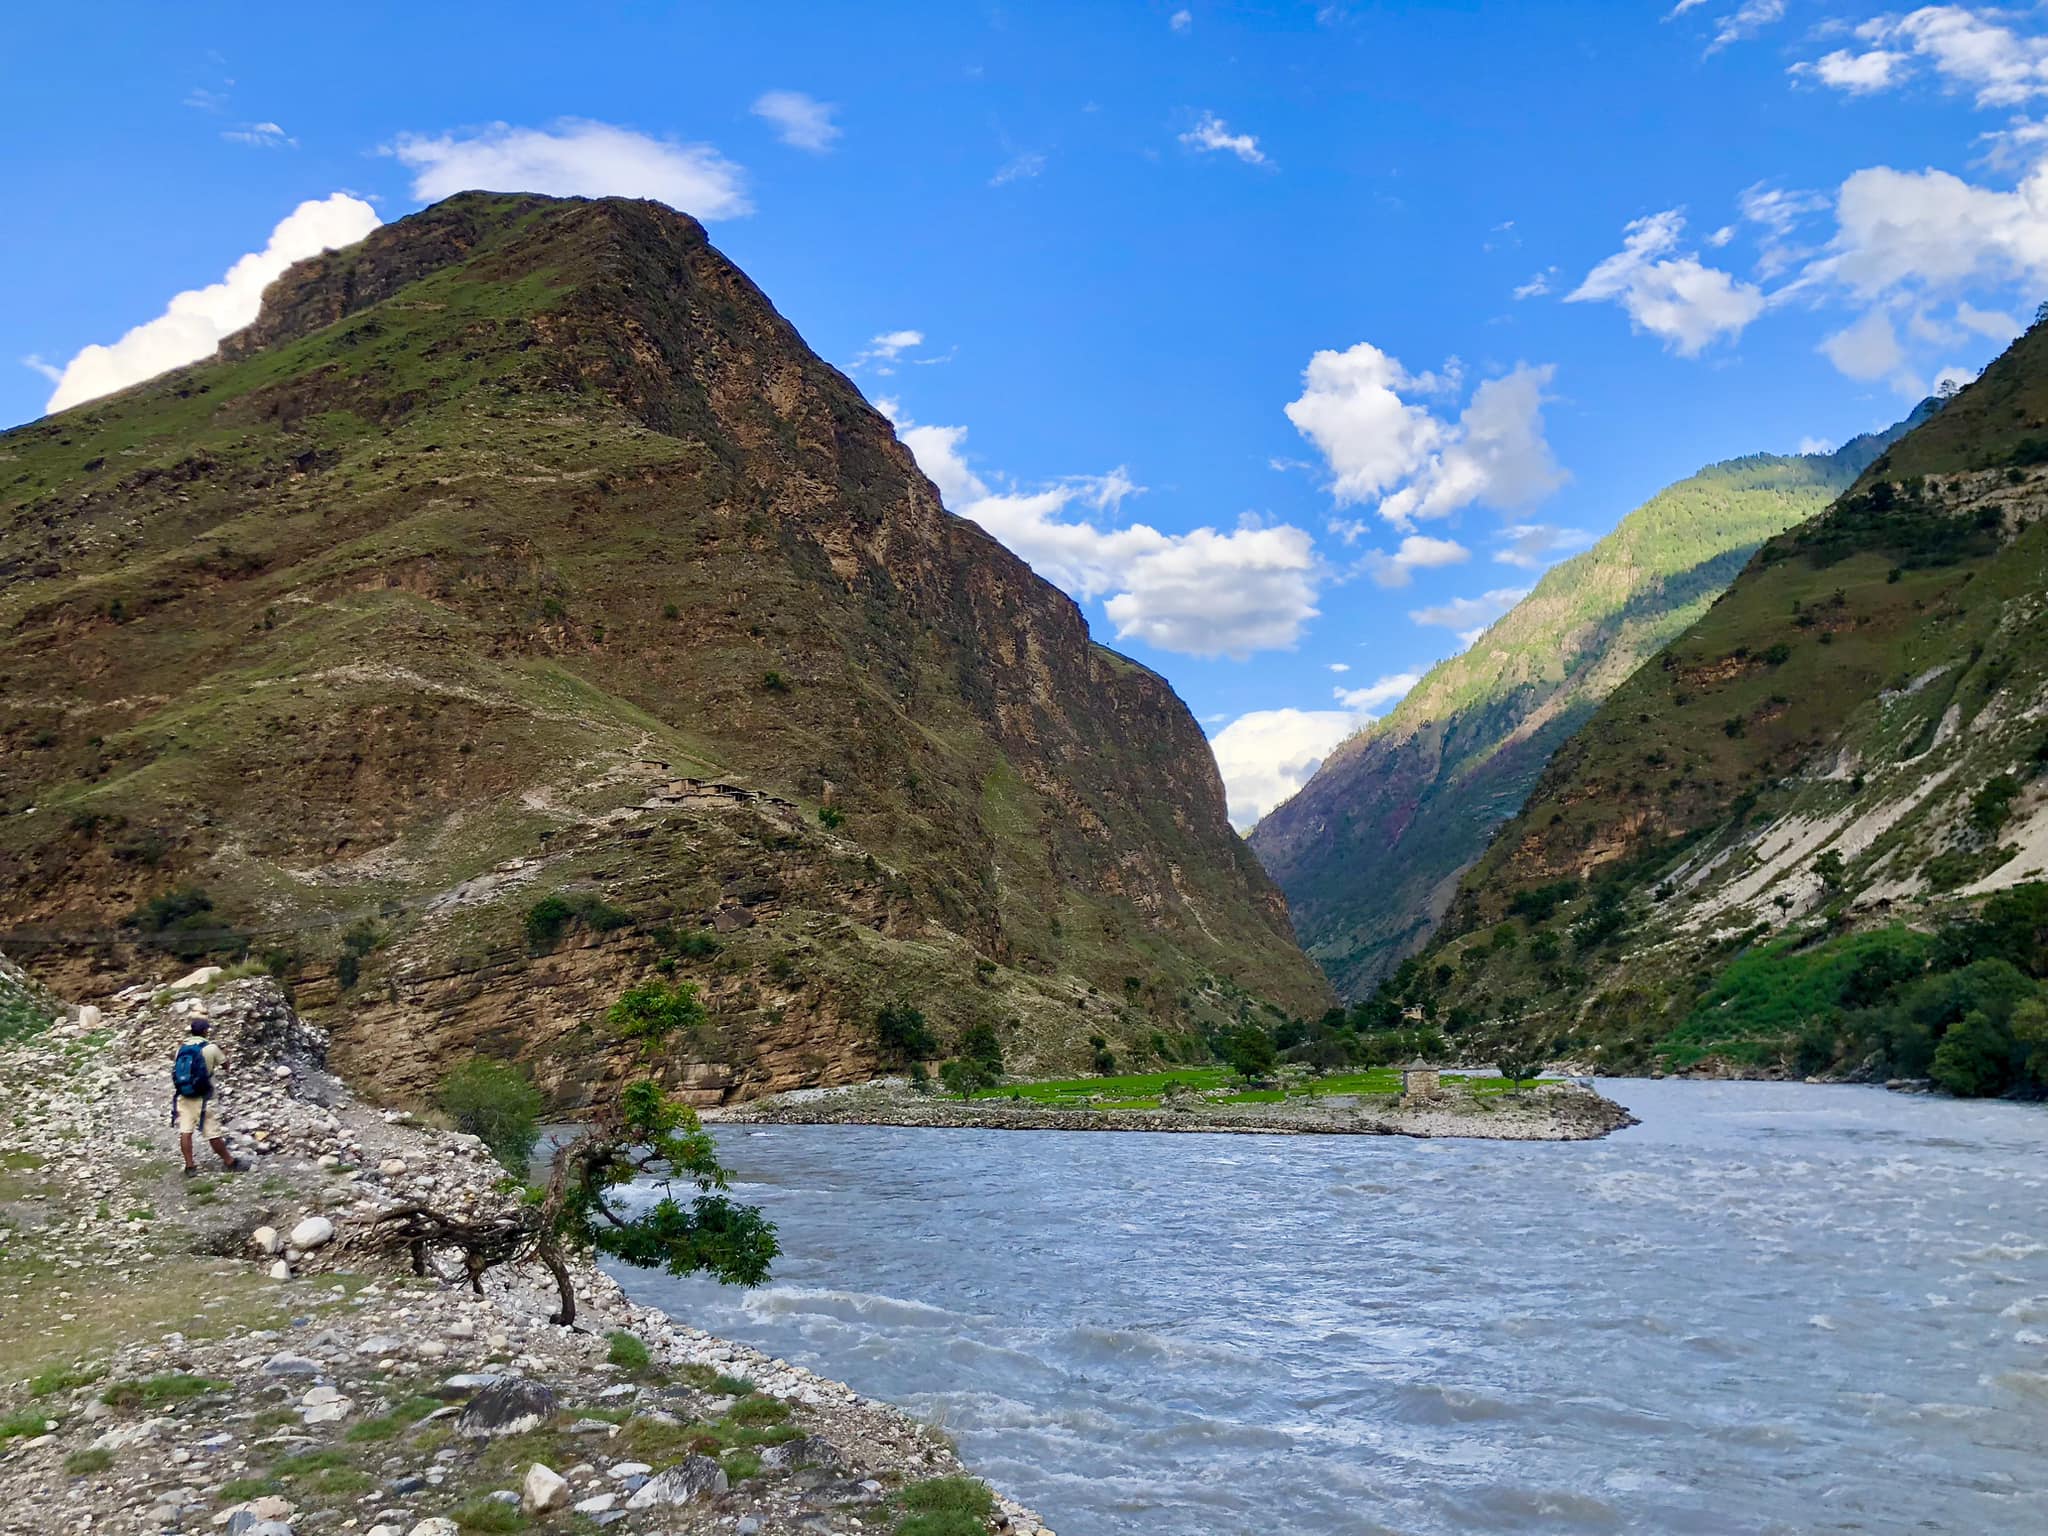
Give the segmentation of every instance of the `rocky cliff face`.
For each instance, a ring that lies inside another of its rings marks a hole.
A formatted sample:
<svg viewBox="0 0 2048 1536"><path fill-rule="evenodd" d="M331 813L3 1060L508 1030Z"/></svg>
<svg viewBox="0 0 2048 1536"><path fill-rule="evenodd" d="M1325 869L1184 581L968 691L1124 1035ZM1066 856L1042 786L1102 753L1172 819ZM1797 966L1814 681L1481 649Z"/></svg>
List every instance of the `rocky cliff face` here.
<svg viewBox="0 0 2048 1536"><path fill-rule="evenodd" d="M1258 823L1249 841L1287 896L1302 941L1346 998L1362 997L1393 965L1422 946L1495 829L1518 811L1550 757L1637 666L1701 615L1763 540L1820 511L1903 430L1903 425L1824 455L1758 455L1711 466L1637 507L1592 549L1559 565L1467 651L1436 666L1391 714L1336 749L1301 791Z"/></svg>
<svg viewBox="0 0 2048 1536"><path fill-rule="evenodd" d="M948 515L889 427L686 218L653 204L463 195L288 272L218 359L0 437L0 919L32 966L80 992L132 962L137 940L188 956L246 947L284 973L334 1037L337 1061L392 1091L424 1092L452 1057L477 1049L526 1056L566 1102L594 1093L634 1054L601 1018L622 987L650 977L691 981L711 1003L711 1022L665 1044L667 1070L716 1096L864 1076L875 1008L902 995L951 1032L989 1021L1021 1063L1068 1064L1100 1033L1134 1054L1264 999L1304 1012L1326 1001L1274 890L1225 822L1221 785L1198 727L1157 675L1091 642L1079 610L974 525Z"/></svg>

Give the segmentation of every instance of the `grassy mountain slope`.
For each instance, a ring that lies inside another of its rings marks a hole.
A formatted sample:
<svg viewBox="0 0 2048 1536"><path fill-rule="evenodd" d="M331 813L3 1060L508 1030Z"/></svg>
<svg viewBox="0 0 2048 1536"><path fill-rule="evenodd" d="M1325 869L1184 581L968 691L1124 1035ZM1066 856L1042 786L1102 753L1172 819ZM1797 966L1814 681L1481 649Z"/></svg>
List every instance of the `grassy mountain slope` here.
<svg viewBox="0 0 2048 1536"><path fill-rule="evenodd" d="M1554 757L1524 807L1465 878L1439 940L1402 982L1464 1028L1546 1039L1632 1065L1720 1061L1746 1070L1812 1068L1829 1050L1799 1047L1781 1014L1768 1026L1716 988L1764 944L1789 958L1898 923L1910 931L1961 931L1982 898L2048 873L2048 628L2048 329L2037 326L1940 412L1884 453L1826 513L1764 543L1726 595L1622 685Z"/></svg>
<svg viewBox="0 0 2048 1536"><path fill-rule="evenodd" d="M1748 457L1710 466L1637 507L1591 549L1551 569L1525 598L1465 652L1434 667L1393 712L1335 750L1303 789L1257 824L1250 843L1286 894L1301 940L1344 996L1359 997L1399 960L1422 945L1495 828L1519 809L1552 753L1637 666L1703 613L1763 540L1820 511L1874 459L1895 433L1862 437L1827 455Z"/></svg>
<svg viewBox="0 0 2048 1536"><path fill-rule="evenodd" d="M1079 610L974 525L949 515L887 425L685 218L653 204L463 195L288 271L217 359L0 436L0 921L17 953L79 995L133 963L130 940L268 955L366 1078L418 1093L466 1049L527 1055L565 1100L588 1092L630 1054L601 1016L622 987L655 971L699 986L713 1017L664 1043L671 1075L747 1091L865 1074L875 1009L902 994L951 1031L988 1021L1022 1061L1080 1064L1099 1033L1133 1054L1242 1011L1251 995L1311 1011L1328 992L1294 945L1279 897L1225 822L1221 786L1197 726L1161 678L1090 641Z"/></svg>

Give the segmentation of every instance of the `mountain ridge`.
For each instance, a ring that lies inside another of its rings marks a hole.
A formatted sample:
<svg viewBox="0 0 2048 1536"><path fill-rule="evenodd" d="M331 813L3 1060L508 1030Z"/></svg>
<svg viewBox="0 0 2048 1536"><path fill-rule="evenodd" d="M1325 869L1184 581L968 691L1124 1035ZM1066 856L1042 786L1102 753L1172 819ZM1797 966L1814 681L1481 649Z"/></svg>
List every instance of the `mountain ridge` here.
<svg viewBox="0 0 2048 1536"><path fill-rule="evenodd" d="M715 1018L670 1047L672 1071L720 1094L847 1079L878 1066L871 1019L884 1001L914 994L946 1032L986 1021L1026 1060L1085 1060L1094 1033L1138 1055L1269 1001L1310 1012L1328 995L1293 943L1282 902L1224 818L1222 786L1197 726L1157 674L1095 643L1078 608L977 526L950 515L887 424L687 218L657 204L463 194L287 271L219 357L0 436L0 666L12 707L0 735L0 923L43 930L122 930L159 944L215 926L301 931L271 955L351 1062L394 1091L424 1092L447 1056L483 1047L526 1056L565 1103L590 1095L630 1052L597 1021L622 986L648 975L691 980ZM121 968L113 949L47 947L27 958L76 992ZM577 908L540 947L522 925L551 894ZM337 934L335 913L388 914Z"/></svg>
<svg viewBox="0 0 2048 1536"><path fill-rule="evenodd" d="M1825 512L1764 542L1723 597L1623 685L1553 757L1526 804L1466 875L1436 940L1391 986L1474 1040L1530 1040L1628 1071L1656 1067L1757 1073L1935 1077L1958 1092L2018 1091L2030 1079L2048 1087L2048 1051L2026 1062L2027 1018L2016 1009L2048 974L2039 940L2048 871L2048 630L2048 328L2036 323L1976 380L1882 453Z"/></svg>
<svg viewBox="0 0 2048 1536"><path fill-rule="evenodd" d="M1528 594L1462 653L1437 664L1389 713L1335 748L1303 787L1259 822L1248 839L1288 898L1300 939L1346 998L1360 998L1405 955L1422 946L1493 830L1517 811L1551 755L1611 690L1731 581L1758 543L1826 504L1906 429L1907 423L1856 438L1824 455L1750 455L1718 462L1656 493L1589 549L1547 570Z"/></svg>

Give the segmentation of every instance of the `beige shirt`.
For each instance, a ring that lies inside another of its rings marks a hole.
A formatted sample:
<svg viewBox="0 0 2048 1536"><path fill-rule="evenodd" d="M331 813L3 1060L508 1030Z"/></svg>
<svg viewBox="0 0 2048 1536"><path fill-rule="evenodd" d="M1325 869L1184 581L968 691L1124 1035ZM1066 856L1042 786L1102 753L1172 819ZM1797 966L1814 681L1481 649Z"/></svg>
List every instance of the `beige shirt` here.
<svg viewBox="0 0 2048 1536"><path fill-rule="evenodd" d="M225 1056L221 1049L211 1041L195 1035L189 1035L181 1044L181 1048L186 1045L199 1044L203 1046L202 1053L210 1074L218 1077L225 1065Z"/></svg>

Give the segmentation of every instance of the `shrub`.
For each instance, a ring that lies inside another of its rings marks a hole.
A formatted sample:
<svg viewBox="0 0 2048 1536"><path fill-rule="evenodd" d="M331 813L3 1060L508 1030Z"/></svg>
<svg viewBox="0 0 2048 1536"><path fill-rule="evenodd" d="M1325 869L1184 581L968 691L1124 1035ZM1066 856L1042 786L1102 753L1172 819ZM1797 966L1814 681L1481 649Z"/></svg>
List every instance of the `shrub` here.
<svg viewBox="0 0 2048 1536"><path fill-rule="evenodd" d="M64 1471L73 1476L91 1475L108 1470L113 1464L113 1454L108 1450L88 1448L74 1452L65 1459Z"/></svg>
<svg viewBox="0 0 2048 1536"><path fill-rule="evenodd" d="M896 1526L896 1536L981 1536L995 1508L993 1496L986 1485L970 1477L955 1476L929 1480L906 1487L898 1498L908 1517Z"/></svg>
<svg viewBox="0 0 2048 1536"><path fill-rule="evenodd" d="M221 944L223 924L208 893L199 887L185 887L161 894L138 906L127 921L144 932L155 936L169 953L182 960L199 960Z"/></svg>
<svg viewBox="0 0 2048 1536"><path fill-rule="evenodd" d="M457 1129L481 1138L508 1171L524 1176L540 1136L539 1118L544 1098L523 1071L507 1063L479 1057L456 1068L444 1081L440 1096L441 1106Z"/></svg>
<svg viewBox="0 0 2048 1536"><path fill-rule="evenodd" d="M1100 1035L1090 1035L1089 1042L1092 1053L1092 1069L1099 1075L1105 1076L1114 1075L1117 1068L1116 1057L1109 1047L1106 1038Z"/></svg>
<svg viewBox="0 0 2048 1536"><path fill-rule="evenodd" d="M530 1521L519 1505L479 1496L454 1511L452 1518L463 1532L494 1533L510 1533L525 1530Z"/></svg>
<svg viewBox="0 0 2048 1536"><path fill-rule="evenodd" d="M836 830L844 825L846 818L844 812L833 806L821 806L818 813L818 820L827 830Z"/></svg>
<svg viewBox="0 0 2048 1536"><path fill-rule="evenodd" d="M54 1364L37 1373L29 1382L30 1396L41 1397L71 1390L97 1382L104 1374L103 1369Z"/></svg>
<svg viewBox="0 0 2048 1536"><path fill-rule="evenodd" d="M633 1334L620 1330L609 1334L607 1359L610 1364L634 1372L645 1371L651 1365L651 1354L645 1343Z"/></svg>
<svg viewBox="0 0 2048 1536"><path fill-rule="evenodd" d="M657 1041L680 1029L694 1029L708 1022L708 1013L699 999L696 987L688 982L669 984L649 979L627 990L607 1013L607 1019L623 1037Z"/></svg>
<svg viewBox="0 0 2048 1536"><path fill-rule="evenodd" d="M943 1063L939 1073L940 1081L948 1092L957 1094L965 1104L977 1093L995 1085L996 1075L985 1061L966 1057L960 1057Z"/></svg>
<svg viewBox="0 0 2048 1536"><path fill-rule="evenodd" d="M580 892L545 896L529 910L524 923L524 933L530 954L539 955L553 951L570 924L579 922L595 932L607 932L629 926L634 922L631 914L607 902L594 893Z"/></svg>
<svg viewBox="0 0 2048 1536"><path fill-rule="evenodd" d="M877 1013L875 1030L878 1047L886 1060L900 1064L920 1063L938 1053L938 1042L921 1011L901 998L883 1006Z"/></svg>
<svg viewBox="0 0 2048 1536"><path fill-rule="evenodd" d="M1930 1074L1939 1086L1960 1097L1986 1097L2004 1092L2013 1078L2013 1040L2011 1034L1982 1011L1972 1011L1947 1031L1935 1051Z"/></svg>
<svg viewBox="0 0 2048 1536"><path fill-rule="evenodd" d="M1569 878L1519 891L1509 900L1508 909L1510 913L1524 918L1533 926L1548 920L1559 906L1577 893L1579 883L1576 879Z"/></svg>
<svg viewBox="0 0 2048 1536"><path fill-rule="evenodd" d="M722 945L712 933L700 928L679 934L665 928L655 935L657 943L672 956L687 959L707 959L721 953Z"/></svg>
<svg viewBox="0 0 2048 1536"><path fill-rule="evenodd" d="M993 1075L999 1076L1004 1070L1002 1047L994 1027L985 1020L971 1026L963 1032L956 1047L956 1054L963 1058L983 1063Z"/></svg>
<svg viewBox="0 0 2048 1536"><path fill-rule="evenodd" d="M1999 774L1988 781L1978 790L1971 802L1970 820L1973 827L1987 836L1995 835L2010 817L2013 801L2017 798L2021 787L2017 779L2009 774Z"/></svg>
<svg viewBox="0 0 2048 1536"><path fill-rule="evenodd" d="M791 690L791 683L778 671L770 670L763 674L762 687L764 691L780 694L788 694Z"/></svg>

